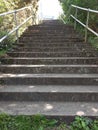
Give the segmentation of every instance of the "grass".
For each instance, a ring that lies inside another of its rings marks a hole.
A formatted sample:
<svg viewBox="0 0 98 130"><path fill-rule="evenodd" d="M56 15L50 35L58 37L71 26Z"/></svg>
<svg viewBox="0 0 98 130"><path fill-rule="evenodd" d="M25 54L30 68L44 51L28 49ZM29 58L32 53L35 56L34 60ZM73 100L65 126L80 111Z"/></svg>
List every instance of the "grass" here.
<svg viewBox="0 0 98 130"><path fill-rule="evenodd" d="M86 117L82 117L76 116L73 122L72 122L68 125L65 123L67 122L57 123L60 122L54 119L48 119L44 116L43 115L27 116L21 116L23 115L17 116L12 116L5 114L1 114L0 117L0 130L98 130L98 122L97 118L96 120L91 120L91 119Z"/></svg>
<svg viewBox="0 0 98 130"><path fill-rule="evenodd" d="M0 130L45 130L47 128L53 128L57 122L56 120L51 120L47 119L43 116L39 115L31 116L10 116L5 114L1 114L0 117Z"/></svg>
<svg viewBox="0 0 98 130"><path fill-rule="evenodd" d="M7 50L1 50L0 52L0 56L4 55L5 53L6 55Z"/></svg>

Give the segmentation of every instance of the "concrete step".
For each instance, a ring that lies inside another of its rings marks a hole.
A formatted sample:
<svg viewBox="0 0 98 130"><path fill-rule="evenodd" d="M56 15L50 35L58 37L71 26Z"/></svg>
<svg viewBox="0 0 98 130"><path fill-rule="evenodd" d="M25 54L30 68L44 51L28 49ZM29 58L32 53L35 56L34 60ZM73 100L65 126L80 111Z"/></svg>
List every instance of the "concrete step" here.
<svg viewBox="0 0 98 130"><path fill-rule="evenodd" d="M28 42L16 44L16 46L23 47L54 47L52 48L56 47L60 48L61 47L67 48L67 47L71 48L75 47L74 48L84 47L82 48L88 48L88 47L92 48L89 44L85 44L80 42L81 43L77 42L53 42L50 41L46 42Z"/></svg>
<svg viewBox="0 0 98 130"><path fill-rule="evenodd" d="M49 24L45 23L43 24L42 22L41 24L28 26L28 29L37 28L43 27L46 28L64 28L65 30L68 29L74 29L74 26L73 25L63 24L64 23L56 24L57 23L53 24Z"/></svg>
<svg viewBox="0 0 98 130"><path fill-rule="evenodd" d="M76 32L72 26L65 25L58 21L52 21L48 20L43 22L45 23L38 25L30 26L20 38L20 43L15 45L15 46L11 51L7 53L6 58L2 57L0 60L0 112L6 113L14 115L30 115L43 114L47 116L54 117L64 117L68 120L73 118L74 116L79 115L88 116L93 117L98 116L98 60L98 52L91 47L88 43L85 43L83 38Z"/></svg>
<svg viewBox="0 0 98 130"><path fill-rule="evenodd" d="M92 64L90 65L97 64L98 58L98 57L35 57L37 58L33 57L35 58L29 57L9 57L11 58L7 57L9 58L2 58L0 61L2 64L14 64L18 65L16 64L24 65L22 64L27 65L56 65L54 64L59 65L63 65L67 66L71 64L72 64L73 67L74 65L74 63L79 65L80 63L80 66L82 62L82 66L85 65ZM96 65L95 65L96 67L98 66Z"/></svg>
<svg viewBox="0 0 98 130"><path fill-rule="evenodd" d="M71 52L68 51L66 52L8 52L7 54L12 57L91 57L98 56L98 53L94 52L93 53L89 52L84 52L70 51Z"/></svg>
<svg viewBox="0 0 98 130"><path fill-rule="evenodd" d="M46 31L48 30L40 31L42 30L38 30L34 29L36 30L26 30L26 32L24 32L22 36L25 35L32 34L33 37L34 35L38 36L36 35L40 36L38 35L43 36L43 35L45 36L49 35L48 36L52 35L50 36L56 35L57 37L59 33L59 36L64 36L65 34L65 36L69 34L69 35L73 35L77 33L73 30L69 31L69 29L68 29L65 31L57 30L53 31L55 30L50 30ZM80 36L80 37L84 38L81 36Z"/></svg>
<svg viewBox="0 0 98 130"><path fill-rule="evenodd" d="M63 35L67 35L70 34L68 35L75 34L77 33L73 30L68 31L70 30L69 29L63 30L58 29L60 30L42 30L44 31L40 30L34 29L36 30L33 29L31 30L25 30L27 31L22 34L28 34L37 35L35 36L40 35L45 35L45 36L49 34L49 35L52 34L50 35L55 35L59 34L59 36ZM80 37L81 37L81 36L80 35Z"/></svg>
<svg viewBox="0 0 98 130"><path fill-rule="evenodd" d="M80 39L80 36L74 35L66 35L62 36L64 35L59 36L55 36L53 35L49 36L49 35L46 36L42 35L44 36L40 36L36 35L38 36L28 35L23 35L19 38L24 40L28 39L35 40L45 40L45 39L49 40L51 37L52 40L55 39L59 40L62 39L60 40L65 39Z"/></svg>
<svg viewBox="0 0 98 130"><path fill-rule="evenodd" d="M27 33L29 31L30 32L37 31L38 33L47 31L48 33L50 31L55 33L59 32L63 32L63 33L68 31L69 32L71 33L76 31L74 30L73 26L72 28L67 28L63 26L62 27L58 26L39 26L41 27L36 26L38 27L31 27L27 29Z"/></svg>
<svg viewBox="0 0 98 130"><path fill-rule="evenodd" d="M23 84L28 85L98 85L98 74L14 74L8 73L10 74L1 74L0 77L0 82L5 85L25 85Z"/></svg>
<svg viewBox="0 0 98 130"><path fill-rule="evenodd" d="M32 31L35 30L39 32L39 31L43 31L41 32L46 31L55 31L53 32L59 31L59 30L63 32L70 31L70 34L72 30L75 31L73 27L59 26L30 26L29 28L28 26L28 31Z"/></svg>
<svg viewBox="0 0 98 130"><path fill-rule="evenodd" d="M29 102L18 102L12 101L14 102L8 101L10 102L0 102L1 106L0 104L0 112L5 113L7 113L11 115L35 115L39 113L39 114L54 118L56 117L60 118L65 117L65 120L70 122L76 115L81 116L94 117L98 117L98 102L93 103L91 102L87 103L89 102L31 102L33 101Z"/></svg>
<svg viewBox="0 0 98 130"><path fill-rule="evenodd" d="M15 73L20 74L26 74L24 73L29 74L37 73L36 74L46 73L44 74L49 73L53 73L55 74L57 73L66 74L64 73L69 74L75 74L73 73L78 74L93 74L91 73L96 74L98 73L98 66L94 65L83 65L85 66L81 65L79 67L79 65L75 67L75 65L71 66L73 65L41 65L37 64L39 65L0 65L0 72L3 73L8 73L17 74Z"/></svg>
<svg viewBox="0 0 98 130"><path fill-rule="evenodd" d="M39 37L43 38L47 37L48 38L52 37L56 38L54 37L58 38L56 37L60 38L64 37L62 38L69 37L70 34L70 37L80 37L80 38L82 37L78 34L73 33L67 34L63 33L63 32L59 34L57 33L58 34L54 33L56 34L50 33L33 33L32 35L32 33L28 31L29 32L25 32L20 36L25 37L29 37L27 38L31 37L38 38L36 37L41 38Z"/></svg>
<svg viewBox="0 0 98 130"><path fill-rule="evenodd" d="M20 47L22 48L18 47L14 47L12 51L19 51L17 52L22 51L22 52L25 51L35 51L33 52L37 51L35 52L44 51L50 52L48 51L52 52L53 50L53 52L58 51L83 51L81 52L86 51L90 51L88 52L92 51L90 52L95 51L97 51L93 48L89 48L91 47L86 48L80 47L74 48L76 47L71 48L73 47L65 47L67 48L63 47L53 47L49 46L51 47L34 47L36 48L32 47Z"/></svg>
<svg viewBox="0 0 98 130"><path fill-rule="evenodd" d="M29 32L29 30L25 32L20 36L25 37L29 37L27 38L31 37L38 38L36 37L41 38L48 38L52 37L56 38L54 37L60 38L64 38L68 37L72 38L76 37L75 38L79 37L77 38L84 38L82 36L76 33L75 32L75 31L69 34L70 33L66 33L60 32L60 35L59 33L55 33L51 32L53 33L49 33L45 32L47 33L41 32L43 33L36 33L38 34L35 33L31 34L33 33Z"/></svg>
<svg viewBox="0 0 98 130"><path fill-rule="evenodd" d="M18 86L20 85L12 86L5 86L7 85L3 86L1 84L0 89L0 101L53 101L51 102L55 101L60 102L60 101L64 102L62 101L69 102L81 102L79 101L84 102L84 101L87 102L98 102L98 86L70 86L56 85L58 86L52 85L46 85L40 86L42 85L36 85L32 86L26 85Z"/></svg>
<svg viewBox="0 0 98 130"><path fill-rule="evenodd" d="M67 25L63 24L56 24L56 23L52 25L50 24L45 24L47 23L43 24L41 22L41 24L30 26L27 28L30 29L37 28L35 29L42 28L49 28L47 29L54 28L62 28L66 30L67 28L70 29L68 28L73 29L75 28L71 25L65 24ZM58 25L59 25L59 26L58 27Z"/></svg>
<svg viewBox="0 0 98 130"><path fill-rule="evenodd" d="M75 38L73 39L69 38L67 39L68 38L64 39L55 39L57 38L53 39L55 38L52 39L48 38L50 39L45 38L47 39L39 39L27 38L23 39L22 37L21 39L20 37L19 42L29 43L27 42L34 42L32 43L37 42L84 42L84 40L83 39Z"/></svg>

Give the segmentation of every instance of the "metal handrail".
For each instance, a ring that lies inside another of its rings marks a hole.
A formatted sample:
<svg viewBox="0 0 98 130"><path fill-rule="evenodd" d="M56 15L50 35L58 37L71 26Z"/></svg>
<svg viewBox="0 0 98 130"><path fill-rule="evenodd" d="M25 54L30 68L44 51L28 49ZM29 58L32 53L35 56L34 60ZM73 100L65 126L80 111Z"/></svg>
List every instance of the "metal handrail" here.
<svg viewBox="0 0 98 130"><path fill-rule="evenodd" d="M0 14L0 18L2 16L11 15L9 14L14 14L14 16L16 27L12 30L6 35L1 38L0 39L0 43L4 41L7 37L16 31L17 42L19 42L19 33L18 32L20 27L30 20L32 17L32 21L33 21L33 14L34 16L33 11L33 7L31 6L26 6L28 7L23 7L23 8L12 11L7 12ZM23 11L21 10L25 10L26 9L31 9L32 12L30 17L26 18L25 22L24 20L20 25L18 25L17 20L17 16L16 16L18 12ZM32 23L33 23L34 22L32 22Z"/></svg>
<svg viewBox="0 0 98 130"><path fill-rule="evenodd" d="M98 13L98 11L96 10L94 10L87 8L80 7L75 5L72 5L70 6L76 9L75 12L75 16L71 14L70 13L70 17L74 19L74 27L76 30L76 26L77 22L82 25L85 29L85 43L87 40L88 31L89 31L98 37L98 33L94 31L94 30L89 27L89 24L90 12L93 13ZM77 18L78 14L78 8L80 10L87 11L87 15L86 24L83 23Z"/></svg>
<svg viewBox="0 0 98 130"><path fill-rule="evenodd" d="M71 5L71 6L81 10L88 11L89 9L89 12L96 13L98 13L98 11L97 10L93 10L88 8L84 8L79 6L73 5Z"/></svg>
<svg viewBox="0 0 98 130"><path fill-rule="evenodd" d="M68 16L67 20L65 21L63 16L61 14L60 18L64 24L67 24L68 21L70 21L70 15L69 15L71 10L71 5L70 7L67 14L65 15L64 13L65 18L66 17Z"/></svg>

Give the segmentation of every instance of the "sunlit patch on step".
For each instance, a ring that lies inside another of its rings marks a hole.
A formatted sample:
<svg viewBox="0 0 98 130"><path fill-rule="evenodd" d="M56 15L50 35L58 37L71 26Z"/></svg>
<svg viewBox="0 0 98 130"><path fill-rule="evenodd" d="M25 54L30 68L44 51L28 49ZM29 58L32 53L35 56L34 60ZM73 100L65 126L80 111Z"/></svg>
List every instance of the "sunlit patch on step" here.
<svg viewBox="0 0 98 130"><path fill-rule="evenodd" d="M54 107L50 104L45 104L45 106L44 110L52 110L53 108Z"/></svg>
<svg viewBox="0 0 98 130"><path fill-rule="evenodd" d="M35 86L29 86L29 89L31 89L35 88Z"/></svg>
<svg viewBox="0 0 98 130"><path fill-rule="evenodd" d="M98 112L98 109L94 108L92 108L93 112L96 113Z"/></svg>
<svg viewBox="0 0 98 130"><path fill-rule="evenodd" d="M16 104L9 104L10 107L16 107L18 105Z"/></svg>
<svg viewBox="0 0 98 130"><path fill-rule="evenodd" d="M86 114L82 111L78 111L76 114L76 115L81 116L85 115Z"/></svg>

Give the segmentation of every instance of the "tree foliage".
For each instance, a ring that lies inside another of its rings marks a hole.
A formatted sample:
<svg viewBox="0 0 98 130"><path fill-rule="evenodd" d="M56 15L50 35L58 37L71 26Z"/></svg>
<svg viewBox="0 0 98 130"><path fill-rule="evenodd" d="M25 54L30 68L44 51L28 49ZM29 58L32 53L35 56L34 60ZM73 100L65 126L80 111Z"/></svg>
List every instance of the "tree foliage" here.
<svg viewBox="0 0 98 130"><path fill-rule="evenodd" d="M36 16L36 14L38 7L37 2L38 4L38 0L0 0L0 13L6 12L17 9L27 6L32 4L34 13ZM0 17L0 28L3 29L1 27L7 24L9 27L10 29L12 25L13 27L13 23L11 25L12 20L13 21L14 17L11 15L7 15L9 16ZM25 19L25 12L21 11L16 15L18 15L17 18L19 15L19 19L22 20L24 17ZM27 15L31 12L27 11L28 14Z"/></svg>
<svg viewBox="0 0 98 130"><path fill-rule="evenodd" d="M37 4L38 0L0 0L0 13L4 12L15 9L23 7L27 5L32 4L33 6Z"/></svg>
<svg viewBox="0 0 98 130"><path fill-rule="evenodd" d="M20 25L25 19L33 14L35 15L33 16L36 16L38 7L38 0L0 0L0 14L4 12L6 12L21 8L26 6L31 5L33 6L33 10L31 9L21 10L23 11L17 12L16 16L17 18L17 24ZM1 16L0 19L0 38L1 38L14 28L16 27L15 19L14 14L9 14L11 15ZM24 25L24 27L23 25L21 29L20 27L19 34L20 34L25 30L23 29L27 26ZM29 24L27 25L31 25L32 21L32 20L30 21L25 25ZM3 42L8 44L8 42L6 42L6 40ZM0 49L2 49L1 44L0 45ZM15 39L15 34L13 34L14 36ZM11 37L12 39L12 36Z"/></svg>
<svg viewBox="0 0 98 130"><path fill-rule="evenodd" d="M88 8L96 10L98 10L98 0L60 0L62 7L64 11L64 14L68 14L69 8L71 4L77 5L81 7ZM90 13L89 26L93 29L98 32L98 26L97 28L98 22L98 14L92 13ZM87 13L86 11L78 10L78 19L84 23L86 23ZM75 9L71 9L71 12L69 12L74 14L75 13Z"/></svg>

